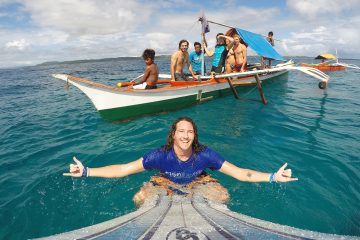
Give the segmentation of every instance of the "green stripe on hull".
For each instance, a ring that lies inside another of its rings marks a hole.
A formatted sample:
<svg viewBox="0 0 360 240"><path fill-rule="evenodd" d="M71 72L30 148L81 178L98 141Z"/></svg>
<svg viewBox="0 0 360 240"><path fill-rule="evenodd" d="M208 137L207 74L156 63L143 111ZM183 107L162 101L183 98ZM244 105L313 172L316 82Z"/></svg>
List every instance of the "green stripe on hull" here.
<svg viewBox="0 0 360 240"><path fill-rule="evenodd" d="M232 94L230 87L225 89L204 93L203 93L201 97L202 100L197 99L198 94L167 100L136 105L110 109L102 110L99 111L100 115L105 119L109 121L120 121L151 114L173 111L188 107L205 101L214 99ZM237 86L236 89L246 89L246 86ZM277 78L285 76L282 74L276 77ZM287 75L287 72L283 73ZM270 79L266 80L269 81Z"/></svg>
<svg viewBox="0 0 360 240"><path fill-rule="evenodd" d="M202 102L197 99L197 94L194 95L178 98L167 100L136 105L118 108L103 110L99 111L102 117L107 120L112 121L123 120L150 114L165 112L173 111L188 107ZM231 94L231 92L228 88L224 90L219 90L202 94L202 101L209 100L205 98L210 98L212 99L220 97Z"/></svg>

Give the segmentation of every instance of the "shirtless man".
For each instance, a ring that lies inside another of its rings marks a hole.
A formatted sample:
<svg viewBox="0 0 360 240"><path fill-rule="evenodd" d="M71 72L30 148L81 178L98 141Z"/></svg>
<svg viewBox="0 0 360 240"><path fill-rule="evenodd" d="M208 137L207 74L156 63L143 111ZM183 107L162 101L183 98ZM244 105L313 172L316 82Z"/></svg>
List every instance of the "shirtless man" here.
<svg viewBox="0 0 360 240"><path fill-rule="evenodd" d="M234 39L234 43L233 47L229 50L227 61L226 69L227 73L236 72L243 72L246 70L247 58L247 48L245 44L239 35L235 34L233 38Z"/></svg>
<svg viewBox="0 0 360 240"><path fill-rule="evenodd" d="M181 40L179 43L179 50L174 53L171 58L171 65L170 69L171 75L171 80L174 81L187 81L187 79L183 71L184 65L187 64L189 71L194 79L196 81L196 77L189 60L189 55L187 51L189 46L189 42L186 40Z"/></svg>
<svg viewBox="0 0 360 240"><path fill-rule="evenodd" d="M155 89L157 88L156 83L157 85L159 71L157 66L154 62L155 52L153 49L146 49L143 53L142 57L143 57L146 67L142 80L137 83L133 84L133 89Z"/></svg>

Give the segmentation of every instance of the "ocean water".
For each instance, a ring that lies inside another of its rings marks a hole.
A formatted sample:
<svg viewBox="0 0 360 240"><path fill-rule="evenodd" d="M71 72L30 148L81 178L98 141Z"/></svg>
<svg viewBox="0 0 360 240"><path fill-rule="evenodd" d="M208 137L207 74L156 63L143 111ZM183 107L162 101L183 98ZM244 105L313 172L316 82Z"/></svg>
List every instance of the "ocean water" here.
<svg viewBox="0 0 360 240"><path fill-rule="evenodd" d="M171 123L179 116L189 116L195 120L199 129L200 141L219 152L229 161L241 167L274 173L286 161L299 181L285 184L253 183L243 183L217 172L211 172L229 191L232 196L228 206L231 210L257 218L294 227L327 233L360 236L360 71L330 72L331 79L327 90L320 90L317 86L317 81L299 72L290 72L288 78L267 83L263 86L268 105L263 105L257 101L237 100L230 96L170 113L143 117L127 122L113 123L103 120L85 95L74 87L64 89L64 83L51 77L51 73L68 73L111 85L140 75L145 67L141 59L124 58L115 60L69 63L7 69L0 70L0 239L25 239L45 236L72 230L114 218L135 210L132 198L139 189L155 172L145 172L120 179L75 179L61 176L66 172L73 156L77 156L86 166L95 167L128 162L137 159L150 150L163 144ZM260 99L257 90L251 87L239 91L240 96L247 99ZM167 74L169 67L169 58L158 58L157 62L162 72ZM347 60L346 62L360 65L360 60ZM293 58L298 62L309 59Z"/></svg>

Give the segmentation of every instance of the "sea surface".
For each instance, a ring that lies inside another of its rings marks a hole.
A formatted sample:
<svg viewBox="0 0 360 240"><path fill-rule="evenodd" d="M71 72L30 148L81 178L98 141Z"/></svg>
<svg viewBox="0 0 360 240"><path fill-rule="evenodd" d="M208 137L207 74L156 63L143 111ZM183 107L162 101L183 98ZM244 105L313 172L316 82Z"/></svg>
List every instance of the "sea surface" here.
<svg viewBox="0 0 360 240"><path fill-rule="evenodd" d="M263 85L268 104L260 104L258 91L252 87L239 90L240 96L248 100L236 100L232 95L178 111L138 118L130 121L113 123L103 120L87 97L74 87L65 88L64 82L50 77L54 73L67 73L114 86L117 82L135 78L143 72L145 63L139 58L119 59L52 64L0 70L0 239L26 239L47 236L88 226L126 214L135 210L132 198L139 189L155 172L145 172L120 179L80 178L63 177L74 155L87 166L93 167L130 162L137 159L150 150L164 144L170 125L179 116L189 116L195 120L199 129L200 141L219 152L229 161L241 167L267 172L274 172L286 162L300 181L280 184L240 182L218 172L209 172L229 190L231 197L229 208L234 211L271 222L319 232L360 236L360 71L348 71L328 73L332 77L326 90L318 89L318 81L299 72L290 72L287 79L281 78ZM163 57L156 60L162 73L169 73L169 58ZM343 60L349 63L360 65L360 60ZM293 57L296 62L312 60Z"/></svg>

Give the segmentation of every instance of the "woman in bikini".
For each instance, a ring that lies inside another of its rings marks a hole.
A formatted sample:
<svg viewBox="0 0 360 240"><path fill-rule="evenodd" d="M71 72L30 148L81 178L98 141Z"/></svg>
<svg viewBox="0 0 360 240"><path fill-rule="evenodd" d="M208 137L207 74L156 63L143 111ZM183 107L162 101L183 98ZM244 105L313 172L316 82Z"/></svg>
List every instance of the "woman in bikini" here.
<svg viewBox="0 0 360 240"><path fill-rule="evenodd" d="M233 48L231 48L228 53L226 61L226 73L231 73L233 72L233 68L235 64L235 56Z"/></svg>

